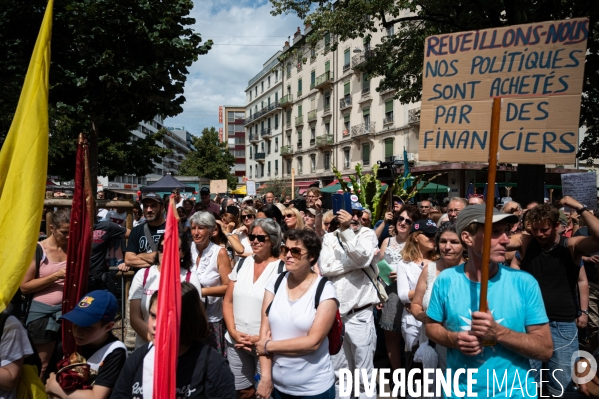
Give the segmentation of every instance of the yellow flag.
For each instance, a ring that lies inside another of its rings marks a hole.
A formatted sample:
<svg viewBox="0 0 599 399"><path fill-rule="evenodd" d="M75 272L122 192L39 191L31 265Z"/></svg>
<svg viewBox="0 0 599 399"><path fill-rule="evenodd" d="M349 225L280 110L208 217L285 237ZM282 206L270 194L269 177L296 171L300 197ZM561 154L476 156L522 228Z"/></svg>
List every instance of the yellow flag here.
<svg viewBox="0 0 599 399"><path fill-rule="evenodd" d="M48 143L48 104L50 52L53 0L49 0L45 14L29 66L16 111L8 134L0 153L0 311L4 310L16 292L34 255L35 247L39 234L47 173Z"/></svg>

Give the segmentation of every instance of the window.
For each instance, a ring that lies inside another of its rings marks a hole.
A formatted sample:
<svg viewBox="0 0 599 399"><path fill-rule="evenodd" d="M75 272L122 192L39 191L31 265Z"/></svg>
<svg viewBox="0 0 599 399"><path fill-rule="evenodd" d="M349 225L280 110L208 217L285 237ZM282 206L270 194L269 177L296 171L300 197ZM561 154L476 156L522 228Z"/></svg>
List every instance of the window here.
<svg viewBox="0 0 599 399"><path fill-rule="evenodd" d="M350 148L345 148L343 149L344 155L344 169L349 169L350 165Z"/></svg>
<svg viewBox="0 0 599 399"><path fill-rule="evenodd" d="M310 156L310 161L311 169L311 173L314 173L316 170L316 156L317 155L313 154L311 155Z"/></svg>
<svg viewBox="0 0 599 399"><path fill-rule="evenodd" d="M368 107L363 109L363 118L365 126L368 130L368 128L370 121L370 108Z"/></svg>
<svg viewBox="0 0 599 399"><path fill-rule="evenodd" d="M291 75L291 70L292 66L291 63L288 63L286 67L287 71L287 77L290 77Z"/></svg>
<svg viewBox="0 0 599 399"><path fill-rule="evenodd" d="M289 126L291 125L291 114L292 112L290 108L288 111L287 109L286 118L286 125Z"/></svg>
<svg viewBox="0 0 599 399"><path fill-rule="evenodd" d="M249 171L249 177L252 178L252 167L250 164ZM250 158L251 160L251 157Z"/></svg>
<svg viewBox="0 0 599 399"><path fill-rule="evenodd" d="M270 154L271 152L271 143L269 140L267 143L267 154Z"/></svg>
<svg viewBox="0 0 599 399"><path fill-rule="evenodd" d="M325 112L330 111L330 91L326 91L328 92L325 92L324 101L324 108Z"/></svg>
<svg viewBox="0 0 599 399"><path fill-rule="evenodd" d="M269 75L267 78L267 88L270 88L271 84L271 78Z"/></svg>
<svg viewBox="0 0 599 399"><path fill-rule="evenodd" d="M264 129L264 121L262 121L261 124L261 130L263 133Z"/></svg>
<svg viewBox="0 0 599 399"><path fill-rule="evenodd" d="M314 61L316 58L316 51L314 47L311 47L310 49L310 53L311 61Z"/></svg>
<svg viewBox="0 0 599 399"><path fill-rule="evenodd" d="M346 114L348 115L344 115L344 130L343 135L345 136L349 135L350 127L350 114Z"/></svg>
<svg viewBox="0 0 599 399"><path fill-rule="evenodd" d="M328 123L325 123L324 128L325 126L325 134L328 135L330 134L330 122L326 122Z"/></svg>
<svg viewBox="0 0 599 399"><path fill-rule="evenodd" d="M387 161L392 157L394 152L393 150L393 146L394 142L393 138L391 138L384 140L385 158L386 162Z"/></svg>
<svg viewBox="0 0 599 399"><path fill-rule="evenodd" d="M267 123L267 128L270 129L271 127L271 118L268 118Z"/></svg>
<svg viewBox="0 0 599 399"><path fill-rule="evenodd" d="M324 36L324 47L325 53L328 52L328 51L330 47L330 42L331 40L330 33L326 33Z"/></svg>
<svg viewBox="0 0 599 399"><path fill-rule="evenodd" d="M274 116L274 129L278 129L279 121L279 116L278 114Z"/></svg>
<svg viewBox="0 0 599 399"><path fill-rule="evenodd" d="M301 175L303 171L303 159L302 157L298 157L297 161L298 169L298 175Z"/></svg>
<svg viewBox="0 0 599 399"><path fill-rule="evenodd" d="M261 144L261 152L264 153L265 151L264 141L262 141Z"/></svg>
<svg viewBox="0 0 599 399"><path fill-rule="evenodd" d="M275 104L278 103L278 92L275 92Z"/></svg>
<svg viewBox="0 0 599 399"><path fill-rule="evenodd" d="M297 95L299 98L302 94L302 79L300 79L302 78L298 79L298 91Z"/></svg>
<svg viewBox="0 0 599 399"><path fill-rule="evenodd" d="M297 133L297 138L298 136L297 143L297 148L300 149L302 148L302 130L298 130Z"/></svg>
<svg viewBox="0 0 599 399"><path fill-rule="evenodd" d="M289 135L287 135L287 145L292 145L291 140L291 136Z"/></svg>
<svg viewBox="0 0 599 399"><path fill-rule="evenodd" d="M326 61L325 64L325 72L329 72L330 70L330 61Z"/></svg>
<svg viewBox="0 0 599 399"><path fill-rule="evenodd" d="M227 114L228 122L234 122L235 118L235 113L232 111L228 111Z"/></svg>
<svg viewBox="0 0 599 399"><path fill-rule="evenodd" d="M316 77L315 74L315 70L313 70L311 71L310 80L310 86L312 89L315 85L315 81Z"/></svg>
<svg viewBox="0 0 599 399"><path fill-rule="evenodd" d="M274 73L275 79L275 83L278 82L278 70L275 70Z"/></svg>
<svg viewBox="0 0 599 399"><path fill-rule="evenodd" d="M292 165L292 161L293 160L289 159L287 161L287 173L288 175L291 174Z"/></svg>
<svg viewBox="0 0 599 399"><path fill-rule="evenodd" d="M252 159L253 157L253 150L251 145L249 148L250 150L249 155L249 159Z"/></svg>
<svg viewBox="0 0 599 399"><path fill-rule="evenodd" d="M260 104L261 104L261 109L265 108L264 107L264 101L262 100Z"/></svg>
<svg viewBox="0 0 599 399"><path fill-rule="evenodd" d="M245 137L235 137L235 144L237 144L241 145L245 144Z"/></svg>
<svg viewBox="0 0 599 399"><path fill-rule="evenodd" d="M271 161L268 161L268 169L267 167L268 172L268 176L272 175L271 174Z"/></svg>
<svg viewBox="0 0 599 399"><path fill-rule="evenodd" d="M261 85L261 93L265 92L264 91L264 83L262 80Z"/></svg>
<svg viewBox="0 0 599 399"><path fill-rule="evenodd" d="M275 175L278 175L278 160L273 161L276 163L274 163L275 167Z"/></svg>
<svg viewBox="0 0 599 399"><path fill-rule="evenodd" d="M329 171L330 169L330 163L331 153L327 151L327 152L324 153L324 167L325 171Z"/></svg>
<svg viewBox="0 0 599 399"><path fill-rule="evenodd" d="M279 140L277 136L275 139L275 152L278 152L279 144Z"/></svg>
<svg viewBox="0 0 599 399"><path fill-rule="evenodd" d="M364 46L364 48L366 51L370 50L370 44L371 46L370 39L364 38L363 42Z"/></svg>
<svg viewBox="0 0 599 399"><path fill-rule="evenodd" d="M261 170L261 177L264 177L264 164L261 164L260 168Z"/></svg>
<svg viewBox="0 0 599 399"><path fill-rule="evenodd" d="M390 37L394 35L394 27L392 26L386 29L387 36Z"/></svg>
<svg viewBox="0 0 599 399"><path fill-rule="evenodd" d="M249 94L249 100L252 101L252 92L250 89Z"/></svg>
<svg viewBox="0 0 599 399"><path fill-rule="evenodd" d="M369 165L370 163L370 144L366 143L367 144L362 144L362 160L364 165Z"/></svg>
<svg viewBox="0 0 599 399"><path fill-rule="evenodd" d="M258 88L256 85L255 90L255 95L257 98L258 92Z"/></svg>
<svg viewBox="0 0 599 399"><path fill-rule="evenodd" d="M315 127L312 127L311 130L311 141L315 140L313 141L315 141L316 132L315 131Z"/></svg>
<svg viewBox="0 0 599 399"><path fill-rule="evenodd" d="M235 129L235 132L244 132L244 126L242 125L234 125Z"/></svg>
<svg viewBox="0 0 599 399"><path fill-rule="evenodd" d="M350 68L350 49L346 49L344 52L344 62L343 69L344 71Z"/></svg>
<svg viewBox="0 0 599 399"><path fill-rule="evenodd" d="M235 130L236 125L230 124L228 124L227 128L227 132L228 136L234 136Z"/></svg>
<svg viewBox="0 0 599 399"><path fill-rule="evenodd" d="M287 93L290 94L291 94L291 87L289 84L287 87Z"/></svg>
<svg viewBox="0 0 599 399"><path fill-rule="evenodd" d="M385 118L384 123L389 123L393 122L393 100L391 99L392 100L387 100L385 103Z"/></svg>
<svg viewBox="0 0 599 399"><path fill-rule="evenodd" d="M298 116L302 116L303 114L303 109L301 108L303 108L302 104L299 104L298 107Z"/></svg>
<svg viewBox="0 0 599 399"><path fill-rule="evenodd" d="M344 83L344 97L348 97L350 94L350 81L346 81L348 82Z"/></svg>
<svg viewBox="0 0 599 399"><path fill-rule="evenodd" d="M370 93L370 77L368 73L363 73L362 84L362 95L366 95Z"/></svg>

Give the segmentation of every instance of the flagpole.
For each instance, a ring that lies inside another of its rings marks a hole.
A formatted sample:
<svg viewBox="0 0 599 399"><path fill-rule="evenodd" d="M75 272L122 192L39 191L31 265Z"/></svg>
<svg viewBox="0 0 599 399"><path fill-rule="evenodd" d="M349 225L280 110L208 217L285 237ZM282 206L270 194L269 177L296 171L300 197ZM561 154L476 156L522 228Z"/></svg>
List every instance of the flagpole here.
<svg viewBox="0 0 599 399"><path fill-rule="evenodd" d="M487 190L485 216L482 263L481 278L481 286L479 310L482 312L487 312L487 297L489 273L490 255L490 247L492 231L492 222L494 205L494 194L489 196L489 190ZM494 187L496 178L498 143L501 108L501 98L493 98L489 148L488 187Z"/></svg>

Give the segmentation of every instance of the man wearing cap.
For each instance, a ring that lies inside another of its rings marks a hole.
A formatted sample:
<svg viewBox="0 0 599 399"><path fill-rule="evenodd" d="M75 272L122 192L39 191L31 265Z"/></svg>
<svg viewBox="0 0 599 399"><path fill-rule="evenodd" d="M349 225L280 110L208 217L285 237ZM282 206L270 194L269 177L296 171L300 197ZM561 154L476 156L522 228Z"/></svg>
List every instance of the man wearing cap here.
<svg viewBox="0 0 599 399"><path fill-rule="evenodd" d="M549 369L547 378L537 378L544 381L543 387L552 395L566 398L578 396L571 378L571 357L578 349L578 328L585 328L588 322L588 314L589 288L585 270L582 266L582 256L590 255L599 248L599 221L587 208L571 197L566 196L559 203L577 211L588 227L589 237L563 237L558 234L560 227L560 211L548 204L538 205L527 212L526 221L530 229L530 234L515 235L510 238L509 250L517 250L521 255L520 268L533 276L539 284L548 318L555 348L550 361L546 365L539 362L531 362L534 369Z"/></svg>
<svg viewBox="0 0 599 399"><path fill-rule="evenodd" d="M471 205L462 210L456 220L456 230L464 246L468 249L469 259L466 263L443 271L436 279L427 311L426 334L434 342L447 348L447 368L453 370L465 368L479 370L473 377L476 381L471 388L476 397L536 397L537 393L533 376L528 372L530 368L529 359L549 360L553 349L551 335L540 289L532 275L503 266L507 246L510 240L507 236L508 224L518 222L515 215L501 213L493 208L492 231L490 250L488 290L487 296L488 312L479 312L485 216L485 205ZM451 397L463 396L468 388L466 373L457 376L461 395L452 388Z"/></svg>
<svg viewBox="0 0 599 399"><path fill-rule="evenodd" d="M154 264L155 256L153 253L160 240L164 234L166 225L164 210L164 206L160 196L155 193L151 192L145 194L142 199L142 207L146 223L136 226L131 230L125 255L125 265L119 265L120 270L127 271L131 268L139 269L148 267Z"/></svg>
<svg viewBox="0 0 599 399"><path fill-rule="evenodd" d="M82 298L74 309L61 317L73 323L73 335L78 348L78 353L85 358L90 367L91 373L95 378L87 383L94 382L91 390L68 390L66 393L57 381L56 374L51 373L46 384L46 391L50 397L68 398L79 397L98 399L108 398L117 381L127 357L126 346L111 333L118 307L116 297L106 290L97 290L87 294Z"/></svg>
<svg viewBox="0 0 599 399"><path fill-rule="evenodd" d="M206 187L203 187L200 191L200 197L201 201L206 207L206 211L210 212L214 214L214 216L219 216L220 214L220 210L219 206L215 203L211 201L210 196L210 189Z"/></svg>
<svg viewBox="0 0 599 399"><path fill-rule="evenodd" d="M243 198L241 205L241 209L244 209L248 207L252 207L253 205L253 199L251 196L247 196Z"/></svg>
<svg viewBox="0 0 599 399"><path fill-rule="evenodd" d="M339 370L343 368L366 370L370 379L373 371L373 361L376 345L376 336L373 312L373 307L380 302L374 283L378 275L376 264L372 265L378 241L372 229L362 227L360 220L363 209L356 196L352 194L352 214L340 209L336 217L340 223L340 229L324 235L319 265L322 275L328 277L334 286L340 306L339 310L345 326L345 336L342 350L338 354L331 357L338 382ZM366 398L364 387L362 379L360 387L360 398Z"/></svg>

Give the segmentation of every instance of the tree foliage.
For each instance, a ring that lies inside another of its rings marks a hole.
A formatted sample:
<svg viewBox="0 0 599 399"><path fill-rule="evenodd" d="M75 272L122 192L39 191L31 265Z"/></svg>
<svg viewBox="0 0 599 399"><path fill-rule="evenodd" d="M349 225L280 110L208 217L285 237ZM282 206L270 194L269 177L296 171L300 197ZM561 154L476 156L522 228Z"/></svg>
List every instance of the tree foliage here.
<svg viewBox="0 0 599 399"><path fill-rule="evenodd" d="M200 35L189 28L195 21L188 16L193 6L192 0L55 0L52 39L52 61L50 69L50 104L55 110L51 124L56 127L50 140L52 163L59 164L62 158L71 159L75 147L66 142L75 141L79 132L87 132L90 143L90 167L94 178L99 167L100 173L112 176L125 173L147 174L153 170L152 157L161 153L151 139L132 141L130 132L142 121L150 121L157 115L168 117L180 114L186 98L182 95L188 69L195 60L210 49L212 41L203 44ZM0 0L0 70L4 71L0 89L4 92L0 104L0 141L6 133L15 108L46 5L46 0L32 0L24 1ZM140 162L142 152L148 158Z"/></svg>
<svg viewBox="0 0 599 399"><path fill-rule="evenodd" d="M237 179L231 172L231 168L235 165L235 157L230 153L226 142L219 142L217 129L212 127L203 129L201 137L194 137L193 144L196 150L188 153L182 162L180 168L180 175L185 176L196 176L208 178L212 180L228 180L228 186L232 189L236 189Z"/></svg>
<svg viewBox="0 0 599 399"><path fill-rule="evenodd" d="M291 195L290 186L290 182L280 179L275 178L269 180L264 183L264 188L260 189L260 194L265 194L271 191L275 197L281 198L287 195ZM295 190L299 192L299 188ZM296 197L298 195L296 192Z"/></svg>
<svg viewBox="0 0 599 399"><path fill-rule="evenodd" d="M587 136L581 146L579 158L599 157L599 56L599 8L596 0L504 0L490 1L466 0L270 0L274 7L273 15L292 12L312 24L312 32L306 40L314 45L326 32L333 34L337 41L332 47L346 40L361 37L367 38L372 33L395 25L394 35L383 37L382 43L375 45L374 55L366 61L364 69L373 76L382 76L379 89L396 89L396 98L405 103L421 101L422 77L425 38L431 35L512 25L589 16L590 24L581 109L580 125L588 127Z"/></svg>

